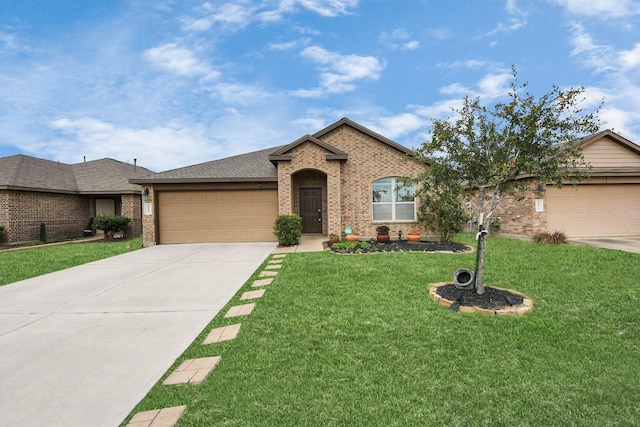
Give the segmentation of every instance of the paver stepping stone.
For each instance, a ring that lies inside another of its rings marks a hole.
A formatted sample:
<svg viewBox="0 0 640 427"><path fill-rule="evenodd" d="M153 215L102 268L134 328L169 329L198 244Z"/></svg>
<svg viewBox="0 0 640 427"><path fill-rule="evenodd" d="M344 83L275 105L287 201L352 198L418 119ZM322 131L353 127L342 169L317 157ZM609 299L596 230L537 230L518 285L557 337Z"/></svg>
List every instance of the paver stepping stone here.
<svg viewBox="0 0 640 427"><path fill-rule="evenodd" d="M203 342L203 344L210 344L233 339L237 336L241 328L241 324L236 324L227 326L214 329L209 333Z"/></svg>
<svg viewBox="0 0 640 427"><path fill-rule="evenodd" d="M259 276L262 277L270 276L274 276L278 274L278 272L272 271L263 271L261 272L260 272Z"/></svg>
<svg viewBox="0 0 640 427"><path fill-rule="evenodd" d="M180 384L197 384L201 383L219 362L222 358L219 356L213 356L215 357L210 357L186 360L171 374L164 380L163 384L167 385Z"/></svg>
<svg viewBox="0 0 640 427"><path fill-rule="evenodd" d="M125 427L172 427L176 424L186 408L186 405L166 408L147 411L136 413Z"/></svg>
<svg viewBox="0 0 640 427"><path fill-rule="evenodd" d="M269 261L268 260L268 264L280 264L284 261L281 259L273 259Z"/></svg>
<svg viewBox="0 0 640 427"><path fill-rule="evenodd" d="M264 267L267 269L279 269L283 266L279 264L269 264Z"/></svg>
<svg viewBox="0 0 640 427"><path fill-rule="evenodd" d="M240 299L241 300L246 300L260 298L264 295L265 291L265 289L261 289L259 290L244 292Z"/></svg>
<svg viewBox="0 0 640 427"><path fill-rule="evenodd" d="M240 316L248 315L252 312L256 305L255 303L249 303L251 304L246 304L242 305L234 306L229 309L225 316L225 318Z"/></svg>
<svg viewBox="0 0 640 427"><path fill-rule="evenodd" d="M272 256L274 257L272 258L282 258L286 257L286 254L276 254Z"/></svg>
<svg viewBox="0 0 640 427"><path fill-rule="evenodd" d="M252 287L266 286L267 285L271 284L273 280L272 278L267 278L269 279L263 279L255 280L252 285Z"/></svg>

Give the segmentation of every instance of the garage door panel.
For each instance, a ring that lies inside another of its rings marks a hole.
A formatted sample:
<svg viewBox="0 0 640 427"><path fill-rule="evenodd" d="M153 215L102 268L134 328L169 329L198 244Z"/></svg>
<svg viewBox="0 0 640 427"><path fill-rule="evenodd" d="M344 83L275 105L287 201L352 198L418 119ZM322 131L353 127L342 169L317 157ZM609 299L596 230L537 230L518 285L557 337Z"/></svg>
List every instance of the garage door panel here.
<svg viewBox="0 0 640 427"><path fill-rule="evenodd" d="M278 213L277 190L254 190L252 191L167 191L158 193L158 218L160 243L232 242L255 241L276 241L272 228Z"/></svg>
<svg viewBox="0 0 640 427"><path fill-rule="evenodd" d="M621 236L640 235L640 185L634 184L593 185L579 185L576 189L568 185L560 190L553 188L549 189L546 196L547 224L549 230L561 230L570 237L610 236Z"/></svg>

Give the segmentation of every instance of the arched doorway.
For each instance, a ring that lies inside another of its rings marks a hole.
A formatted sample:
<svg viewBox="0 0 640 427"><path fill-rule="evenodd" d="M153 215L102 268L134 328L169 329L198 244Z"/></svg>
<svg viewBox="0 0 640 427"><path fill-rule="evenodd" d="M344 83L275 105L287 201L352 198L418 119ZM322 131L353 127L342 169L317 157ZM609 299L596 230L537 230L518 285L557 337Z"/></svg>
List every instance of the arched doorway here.
<svg viewBox="0 0 640 427"><path fill-rule="evenodd" d="M302 219L303 227L303 233L308 234L327 234L327 175L321 171L315 170L302 170L293 176L293 212L298 213Z"/></svg>

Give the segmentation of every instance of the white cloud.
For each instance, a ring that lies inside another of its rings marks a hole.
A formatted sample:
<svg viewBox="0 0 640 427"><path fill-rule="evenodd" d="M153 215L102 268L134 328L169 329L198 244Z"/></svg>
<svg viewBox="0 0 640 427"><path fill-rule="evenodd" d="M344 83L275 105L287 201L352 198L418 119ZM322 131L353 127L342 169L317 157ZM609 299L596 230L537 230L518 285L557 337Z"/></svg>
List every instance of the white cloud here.
<svg viewBox="0 0 640 427"><path fill-rule="evenodd" d="M124 161L138 159L138 164L153 170L158 171L173 167L177 164L197 163L203 157L207 159L217 155L218 147L212 146L204 135L204 129L200 125L188 124L176 121L160 126L144 129L121 127L90 117L76 119L64 118L53 121L49 125L51 129L60 133L60 137L49 141L40 147L41 152L51 153L53 159L70 163L81 162L80 156L86 156L88 160L109 157Z"/></svg>
<svg viewBox="0 0 640 427"><path fill-rule="evenodd" d="M273 50L289 51L297 49L301 46L305 46L310 43L311 39L307 38L302 38L304 39L295 40L287 42L277 43L271 43L268 47Z"/></svg>
<svg viewBox="0 0 640 427"><path fill-rule="evenodd" d="M419 48L419 41L415 40L411 40L410 34L404 29L395 29L390 31L385 31L378 37L379 41L388 47L395 50L414 50Z"/></svg>
<svg viewBox="0 0 640 427"><path fill-rule="evenodd" d="M220 73L214 70L206 63L197 59L192 51L175 43L171 43L149 49L143 53L143 58L152 64L158 67L182 76L204 76L207 78L215 78L220 76Z"/></svg>
<svg viewBox="0 0 640 427"><path fill-rule="evenodd" d="M378 80L384 67L377 58L371 56L345 55L330 51L318 46L313 46L305 48L301 53L302 57L320 65L320 89L295 91L298 96L316 96L325 93L338 93L351 91L355 89L357 82L367 80Z"/></svg>
<svg viewBox="0 0 640 427"><path fill-rule="evenodd" d="M572 56L578 56L582 58L584 65L593 69L596 73L613 70L615 61L614 60L615 52L610 46L596 44L591 35L587 32L582 24L578 23L571 23L572 37L570 41L573 46L571 53Z"/></svg>
<svg viewBox="0 0 640 427"><path fill-rule="evenodd" d="M551 2L563 7L569 12L573 14L591 16L604 19L613 18L623 18L640 14L640 3L634 0L550 0Z"/></svg>
<svg viewBox="0 0 640 427"><path fill-rule="evenodd" d="M396 115L379 117L376 123L368 126L372 130L390 139L394 139L413 132L422 128L426 128L428 124L424 119L413 113L403 113Z"/></svg>
<svg viewBox="0 0 640 427"><path fill-rule="evenodd" d="M619 57L621 65L624 69L637 69L640 64L640 43L637 43L633 49L619 52Z"/></svg>
<svg viewBox="0 0 640 427"><path fill-rule="evenodd" d="M205 31L219 25L221 29L233 31L241 29L253 22L274 22L281 21L285 15L294 13L300 8L306 9L325 17L334 17L351 13L351 9L358 5L359 0L268 0L263 2L243 0L218 4L211 2L204 2L195 12L202 16L195 18L182 18L183 28L188 31Z"/></svg>

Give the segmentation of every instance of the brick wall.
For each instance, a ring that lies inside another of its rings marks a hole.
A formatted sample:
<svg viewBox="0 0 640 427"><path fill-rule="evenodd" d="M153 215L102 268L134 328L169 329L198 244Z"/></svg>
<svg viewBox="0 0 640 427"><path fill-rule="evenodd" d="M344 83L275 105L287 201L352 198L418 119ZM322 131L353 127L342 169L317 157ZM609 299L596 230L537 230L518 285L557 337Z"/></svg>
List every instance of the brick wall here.
<svg viewBox="0 0 640 427"><path fill-rule="evenodd" d="M143 246L151 246L155 245L156 241L155 224L155 212L151 215L143 215L141 220L143 241ZM143 193L145 189L149 189L149 195L145 198L147 199L142 201L142 204L146 203L150 203L155 210L155 193L152 185L143 185L142 189Z"/></svg>
<svg viewBox="0 0 640 427"><path fill-rule="evenodd" d="M5 214L6 237L8 242L13 243L39 240L40 224L45 222L48 240L52 240L81 237L86 226L91 216L91 199L83 196L60 194L17 191L7 191L5 203L0 206Z"/></svg>
<svg viewBox="0 0 640 427"><path fill-rule="evenodd" d="M0 196L0 225L5 226L5 240L10 243L34 241L39 240L40 224L45 222L48 240L58 240L82 237L90 219L95 216L95 199L90 196L36 192L18 191L1 191ZM129 236L140 236L142 229L140 195L124 195L120 206L122 215L131 218Z"/></svg>
<svg viewBox="0 0 640 427"><path fill-rule="evenodd" d="M322 232L340 234L344 227L349 226L362 237L372 237L376 235L375 228L382 223L374 223L372 219L372 207L371 190L373 182L382 178L401 176L416 176L422 171L422 166L407 160L405 155L397 150L349 126L344 125L321 137L322 140L349 154L348 161L327 160L324 149L310 142L302 144L295 148L291 161L282 161L278 163L280 213L298 213L296 201L299 185L296 179L298 172L311 169L320 171L326 175L326 182L327 202L327 220ZM400 230L405 236L410 229L419 229L418 222L395 222L385 221L384 224L390 226L392 235L396 235Z"/></svg>
<svg viewBox="0 0 640 427"><path fill-rule="evenodd" d="M499 219L500 227L490 231L500 233L523 236L532 236L541 232L547 231L546 202L542 212L536 212L535 205L537 199L545 199L537 193L533 188L536 186L532 186L532 190L528 191L525 195L524 199L519 200L511 195L504 198L494 212L491 218ZM477 193L472 201L474 216L476 216L477 208ZM488 206L488 202L485 202L485 211Z"/></svg>

